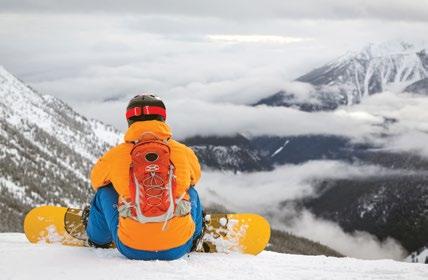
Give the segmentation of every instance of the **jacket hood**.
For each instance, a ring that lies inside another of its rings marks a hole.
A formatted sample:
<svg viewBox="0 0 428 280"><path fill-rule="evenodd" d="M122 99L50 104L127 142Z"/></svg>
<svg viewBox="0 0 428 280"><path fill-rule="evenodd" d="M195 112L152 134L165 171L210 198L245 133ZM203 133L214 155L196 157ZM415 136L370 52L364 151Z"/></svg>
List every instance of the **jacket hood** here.
<svg viewBox="0 0 428 280"><path fill-rule="evenodd" d="M143 133L147 132L151 132L155 134L162 139L168 139L172 137L171 131L168 125L164 122L159 121L155 120L149 121L138 121L132 124L128 129L125 134L124 138L125 142L134 142L140 139Z"/></svg>

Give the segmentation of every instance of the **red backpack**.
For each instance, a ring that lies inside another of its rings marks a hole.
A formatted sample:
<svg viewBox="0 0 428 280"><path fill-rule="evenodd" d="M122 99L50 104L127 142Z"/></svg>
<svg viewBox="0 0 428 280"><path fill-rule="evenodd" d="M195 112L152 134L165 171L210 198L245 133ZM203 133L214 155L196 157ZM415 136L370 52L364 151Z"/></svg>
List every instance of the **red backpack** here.
<svg viewBox="0 0 428 280"><path fill-rule="evenodd" d="M174 166L170 159L170 149L166 140L159 139L157 136L151 133L145 133L141 139L135 144L131 152L131 160L129 184L130 198L126 200L122 199L119 203L119 212L122 217L130 217L142 223L155 222L165 222L164 227L167 221L175 215L177 204L183 199L184 193L180 198L176 199L176 180L174 174ZM187 213L180 213L180 215L190 213L190 209Z"/></svg>

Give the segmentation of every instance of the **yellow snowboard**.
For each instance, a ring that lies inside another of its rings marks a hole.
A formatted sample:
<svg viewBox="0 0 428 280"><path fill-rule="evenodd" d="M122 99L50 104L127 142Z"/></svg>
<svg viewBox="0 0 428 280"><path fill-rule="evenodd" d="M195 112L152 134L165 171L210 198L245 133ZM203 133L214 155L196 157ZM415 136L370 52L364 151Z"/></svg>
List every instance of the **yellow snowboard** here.
<svg viewBox="0 0 428 280"><path fill-rule="evenodd" d="M256 255L265 249L270 239L270 226L266 219L256 214L241 213L237 214L210 214L205 216L205 228L203 236L196 249L197 252L220 252L224 253L237 252ZM33 243L58 243L70 246L88 246L86 233L81 220L82 211L78 209L54 206L43 206L32 209L26 216L24 222L24 231L28 240Z"/></svg>

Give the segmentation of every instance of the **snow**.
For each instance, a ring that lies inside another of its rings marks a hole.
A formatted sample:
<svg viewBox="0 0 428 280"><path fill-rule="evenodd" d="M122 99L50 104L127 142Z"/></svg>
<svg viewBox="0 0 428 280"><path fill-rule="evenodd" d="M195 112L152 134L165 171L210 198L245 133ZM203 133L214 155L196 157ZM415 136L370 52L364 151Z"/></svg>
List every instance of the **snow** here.
<svg viewBox="0 0 428 280"><path fill-rule="evenodd" d="M278 154L289 144L290 140L286 140L284 144L274 152L271 156L272 158L276 156Z"/></svg>
<svg viewBox="0 0 428 280"><path fill-rule="evenodd" d="M0 105L4 105L5 110L3 118L14 127L23 132L25 137L41 149L50 154L43 146L39 146L38 142L30 128L37 127L66 145L84 157L94 162L98 157L97 151L91 148L90 144L94 142L104 143L112 146L118 144L123 136L112 127L95 120L88 120L77 114L63 102L49 95L41 95L25 85L0 65ZM83 126L87 129L83 131L79 128L70 127L69 119L75 123Z"/></svg>
<svg viewBox="0 0 428 280"><path fill-rule="evenodd" d="M111 127L107 126L101 122L96 120L91 120L90 123L92 129L96 136L100 139L102 139L107 143L112 146L116 145L122 141L124 136L122 133L118 133L115 129L111 128L112 129L107 129Z"/></svg>
<svg viewBox="0 0 428 280"><path fill-rule="evenodd" d="M362 279L366 280L377 279L389 280L401 279L424 280L428 279L428 266L423 264L414 264L387 260L367 261L348 258L337 258L321 256L312 256L290 255L264 251L258 256L235 254L219 254L192 253L178 260L169 262L161 261L149 261L149 262L129 260L123 257L114 249L100 249L60 246L62 245L32 244L27 242L23 234L13 233L0 233L0 271L1 279L12 279L16 280L27 279L59 279L63 280L72 279L129 279L208 279L212 280L219 279L287 279L291 280L304 279L314 280L319 279Z"/></svg>
<svg viewBox="0 0 428 280"><path fill-rule="evenodd" d="M399 41L388 41L380 44L370 44L361 50L349 52L326 65L323 75L329 77L324 83L332 89L337 88L341 91L347 94L348 105L352 105L359 102L364 98L375 92L380 92L387 91L399 93L415 82L428 77L428 70L425 64L420 57L420 51L428 51L428 47L425 43L410 44ZM339 75L330 80L330 75L336 72L340 73Z"/></svg>
<svg viewBox="0 0 428 280"><path fill-rule="evenodd" d="M424 249L414 252L408 256L405 260L405 261L410 262L414 262L425 263L428 259L428 247L424 247Z"/></svg>
<svg viewBox="0 0 428 280"><path fill-rule="evenodd" d="M13 197L17 197L18 198L22 201L28 204L34 203L31 197L26 194L26 188L18 185L9 178L7 177L0 177L0 191L4 190L12 194Z"/></svg>

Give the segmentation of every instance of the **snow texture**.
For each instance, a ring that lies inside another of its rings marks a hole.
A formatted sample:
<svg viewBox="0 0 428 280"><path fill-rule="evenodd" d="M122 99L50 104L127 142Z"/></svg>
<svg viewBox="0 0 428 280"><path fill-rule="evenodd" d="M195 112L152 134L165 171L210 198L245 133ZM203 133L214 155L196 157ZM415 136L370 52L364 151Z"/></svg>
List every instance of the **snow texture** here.
<svg viewBox="0 0 428 280"><path fill-rule="evenodd" d="M412 264L387 260L367 261L348 258L339 258L320 256L312 256L290 255L264 251L258 256L235 254L215 254L193 253L178 260L169 262L161 261L139 261L129 260L120 255L115 249L92 249L77 247L67 247L59 245L33 244L28 243L23 234L11 233L1 233L0 238L0 271L1 279L6 280L42 279L46 280L89 279L93 280L104 279L197 279L267 279L271 280L280 279L314 279L362 279L366 280L377 279L389 280L402 279L422 280L428 279L428 266L421 264Z"/></svg>

